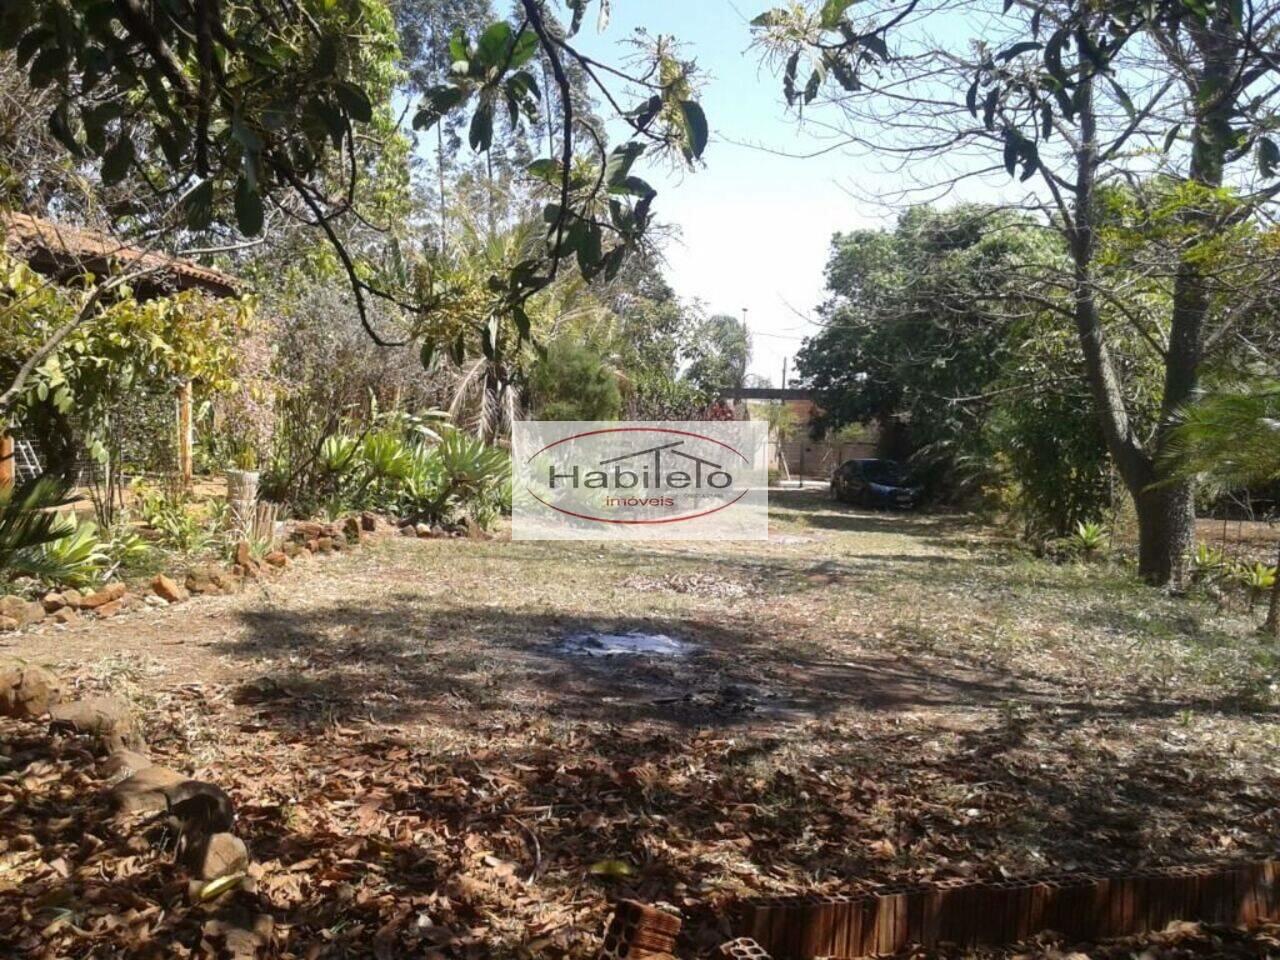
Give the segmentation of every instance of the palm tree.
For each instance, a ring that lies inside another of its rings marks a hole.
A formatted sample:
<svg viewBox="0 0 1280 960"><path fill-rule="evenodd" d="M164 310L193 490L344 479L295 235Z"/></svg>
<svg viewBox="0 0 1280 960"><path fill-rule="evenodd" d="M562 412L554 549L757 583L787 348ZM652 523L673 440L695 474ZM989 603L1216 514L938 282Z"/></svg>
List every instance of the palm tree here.
<svg viewBox="0 0 1280 960"><path fill-rule="evenodd" d="M1200 398L1181 412L1179 424L1173 429L1170 453L1177 460L1182 476L1196 475L1216 489L1227 490L1280 481L1280 378L1260 377L1226 384ZM1278 550L1277 573L1272 589L1265 629L1271 636L1280 639L1280 554Z"/></svg>

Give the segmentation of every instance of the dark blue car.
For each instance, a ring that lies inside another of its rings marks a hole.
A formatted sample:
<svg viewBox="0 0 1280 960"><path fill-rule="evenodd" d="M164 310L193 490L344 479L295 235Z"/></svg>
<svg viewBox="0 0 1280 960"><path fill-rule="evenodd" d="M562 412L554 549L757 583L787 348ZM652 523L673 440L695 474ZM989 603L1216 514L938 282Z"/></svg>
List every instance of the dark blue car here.
<svg viewBox="0 0 1280 960"><path fill-rule="evenodd" d="M912 509L919 505L923 488L913 481L897 461L882 459L853 459L842 464L834 471L831 481L831 495L839 501L859 506L901 509Z"/></svg>

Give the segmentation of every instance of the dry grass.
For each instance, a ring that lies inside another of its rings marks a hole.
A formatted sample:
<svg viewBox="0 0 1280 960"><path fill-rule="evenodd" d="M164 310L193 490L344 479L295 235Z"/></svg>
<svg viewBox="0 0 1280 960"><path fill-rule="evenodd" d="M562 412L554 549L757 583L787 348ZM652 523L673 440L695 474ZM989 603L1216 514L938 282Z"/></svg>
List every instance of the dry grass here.
<svg viewBox="0 0 1280 960"><path fill-rule="evenodd" d="M352 955L437 949L447 956L588 955L610 895L669 901L688 916L688 950L707 950L725 930L721 907L736 893L844 888L928 876L1017 874L1087 865L1185 862L1274 851L1279 780L1276 653L1257 644L1248 618L1137 586L1121 569L1036 562L959 518L866 514L834 506L817 494L790 492L777 497L770 543L653 545L379 540L358 554L313 561L266 588L75 631L18 640L17 652L57 662L92 686L122 690L146 709L151 744L168 762L229 787L255 855L266 865L251 906L276 918L281 955L302 956L314 945ZM585 661L559 655L556 640L575 629L657 630L698 644L689 660ZM29 902L52 882L39 866L60 855L73 872L102 855L54 831L8 895ZM162 903L165 879L159 852L136 868L135 895ZM69 937L56 956L89 956L89 941ZM163 936L179 939L192 921L178 909ZM591 873L604 860L626 863L626 875ZM28 730L29 750L55 749Z"/></svg>

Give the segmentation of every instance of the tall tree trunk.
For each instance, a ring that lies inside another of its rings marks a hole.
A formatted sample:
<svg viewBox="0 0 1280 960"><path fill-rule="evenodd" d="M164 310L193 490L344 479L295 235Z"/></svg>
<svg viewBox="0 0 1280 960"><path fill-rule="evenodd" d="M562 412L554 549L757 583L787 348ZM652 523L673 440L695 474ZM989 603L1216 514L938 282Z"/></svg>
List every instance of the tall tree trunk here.
<svg viewBox="0 0 1280 960"><path fill-rule="evenodd" d="M1139 574L1153 584L1163 584L1180 579L1193 534L1195 500L1189 483L1151 488L1158 478L1157 465L1138 437L1126 409L1122 385L1104 335L1094 289L1093 268L1096 246L1094 217L1098 146L1092 80L1084 79L1078 96L1081 132L1077 162L1071 245L1073 264L1074 314L1089 384L1107 444L1121 478L1134 501L1139 521Z"/></svg>
<svg viewBox="0 0 1280 960"><path fill-rule="evenodd" d="M1162 584L1171 583L1179 587L1184 583L1187 560L1194 545L1195 510L1194 505L1194 484L1188 480L1155 487L1148 486L1134 495L1139 531L1139 574L1150 582Z"/></svg>

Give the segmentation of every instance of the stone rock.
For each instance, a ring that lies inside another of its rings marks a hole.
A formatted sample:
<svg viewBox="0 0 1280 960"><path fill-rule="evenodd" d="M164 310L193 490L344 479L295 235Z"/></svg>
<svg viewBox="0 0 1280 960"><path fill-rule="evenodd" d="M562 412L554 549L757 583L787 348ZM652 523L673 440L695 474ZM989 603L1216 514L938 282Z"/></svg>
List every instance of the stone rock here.
<svg viewBox="0 0 1280 960"><path fill-rule="evenodd" d="M433 534L433 529L431 525L426 523L418 523L414 528L416 535L420 538L430 538Z"/></svg>
<svg viewBox="0 0 1280 960"><path fill-rule="evenodd" d="M336 541L332 537L324 536L316 540L316 547L314 552L329 553L334 550Z"/></svg>
<svg viewBox="0 0 1280 960"><path fill-rule="evenodd" d="M133 750L124 749L113 752L98 764L98 772L104 779L115 779L119 777L130 777L142 770L156 766L154 762L145 754Z"/></svg>
<svg viewBox="0 0 1280 960"><path fill-rule="evenodd" d="M353 516L345 519L343 523L343 533L348 541L355 543L360 541L363 533L361 520Z"/></svg>
<svg viewBox="0 0 1280 960"><path fill-rule="evenodd" d="M187 590L162 572L153 580L152 587L155 594L169 603L179 603L189 599L189 594Z"/></svg>
<svg viewBox="0 0 1280 960"><path fill-rule="evenodd" d="M229 796L216 784L186 778L182 783L167 788L166 793L171 814L183 822L186 827L202 836L207 836L213 833L231 831L235 821L234 806Z"/></svg>
<svg viewBox="0 0 1280 960"><path fill-rule="evenodd" d="M283 551L278 550L267 554L264 558L264 561L267 565L278 568L283 568L288 566L289 562L289 556Z"/></svg>
<svg viewBox="0 0 1280 960"><path fill-rule="evenodd" d="M101 605L93 609L93 613L99 618L105 619L113 617L125 609L125 600L122 598Z"/></svg>
<svg viewBox="0 0 1280 960"><path fill-rule="evenodd" d="M414 537L419 536L415 524L406 524L401 526L399 530L400 535L410 537Z"/></svg>
<svg viewBox="0 0 1280 960"><path fill-rule="evenodd" d="M220 941L220 951L218 955L227 957L231 960L253 960L264 955L272 940L272 924L269 915L263 915L268 922L261 925L262 917L255 918L253 929L247 929L230 922L218 919L207 920L202 929L203 940L216 944ZM198 899L198 891L193 898Z"/></svg>
<svg viewBox="0 0 1280 960"><path fill-rule="evenodd" d="M294 524L291 535L293 539L300 542L304 542L317 539L326 534L325 525L316 522L308 521L299 521Z"/></svg>
<svg viewBox="0 0 1280 960"><path fill-rule="evenodd" d="M43 596L41 600L43 607L47 613L52 614L67 607L67 601L63 593L52 591Z"/></svg>
<svg viewBox="0 0 1280 960"><path fill-rule="evenodd" d="M18 630L21 625L17 620L12 617L6 616L0 616L0 632L10 632Z"/></svg>
<svg viewBox="0 0 1280 960"><path fill-rule="evenodd" d="M66 606L59 609L50 615L50 619L52 623L56 624L67 625L79 621L79 613L70 606Z"/></svg>
<svg viewBox="0 0 1280 960"><path fill-rule="evenodd" d="M238 591L240 587L240 580L233 571L217 568L213 578L215 583L222 592L227 593L233 593Z"/></svg>
<svg viewBox="0 0 1280 960"><path fill-rule="evenodd" d="M70 589L64 589L61 594L67 606L74 608L78 608L84 597L79 590L72 588Z"/></svg>
<svg viewBox="0 0 1280 960"><path fill-rule="evenodd" d="M265 956L265 951L271 941L270 927L265 937L260 933L256 921L251 931L224 920L207 920L200 933L204 940L211 943L220 943L221 948L218 955L227 957L231 960L255 960L261 956ZM194 898L198 900L198 892ZM202 890L205 884L200 884Z"/></svg>
<svg viewBox="0 0 1280 960"><path fill-rule="evenodd" d="M211 564L202 564L190 570L185 579L185 587L191 594L216 594L222 592L217 580L222 572L219 568Z"/></svg>
<svg viewBox="0 0 1280 960"><path fill-rule="evenodd" d="M376 515L367 511L361 514L359 520L361 529L365 532L376 532L378 525L378 519Z"/></svg>
<svg viewBox="0 0 1280 960"><path fill-rule="evenodd" d="M170 807L169 791L185 782L188 778L178 772L153 764L137 770L110 789L110 798L116 813L133 814L167 811Z"/></svg>
<svg viewBox="0 0 1280 960"><path fill-rule="evenodd" d="M62 700L64 689L58 677L45 668L17 660L0 660L0 715L25 719L43 715Z"/></svg>
<svg viewBox="0 0 1280 960"><path fill-rule="evenodd" d="M127 591L126 585L122 582L117 581L106 585L94 593L80 599L79 608L92 610L117 601L124 597Z"/></svg>
<svg viewBox="0 0 1280 960"><path fill-rule="evenodd" d="M297 557L301 554L305 552L305 546L293 540L285 542L282 546L281 551L288 557L292 559Z"/></svg>
<svg viewBox="0 0 1280 960"><path fill-rule="evenodd" d="M145 748L145 744L127 704L113 696L97 696L78 701L59 704L49 709L52 731L68 731L94 737L107 753L125 748L139 751Z"/></svg>
<svg viewBox="0 0 1280 960"><path fill-rule="evenodd" d="M242 540L236 544L234 556L235 563L248 570L253 568L255 564L250 544L246 541Z"/></svg>
<svg viewBox="0 0 1280 960"><path fill-rule="evenodd" d="M186 862L195 874L205 881L215 880L220 877L243 872L248 868L249 862L248 851L243 841L231 832L219 832L210 835L205 843L193 845L188 851Z"/></svg>
<svg viewBox="0 0 1280 960"><path fill-rule="evenodd" d="M43 620L46 615L45 609L42 603L35 601L30 601L15 595L6 595L0 598L0 616L8 617L16 621L20 628Z"/></svg>

